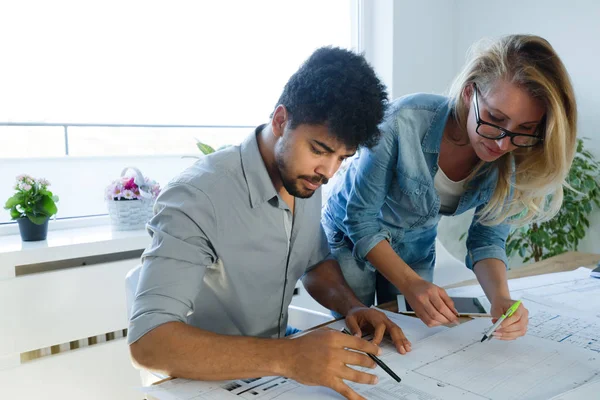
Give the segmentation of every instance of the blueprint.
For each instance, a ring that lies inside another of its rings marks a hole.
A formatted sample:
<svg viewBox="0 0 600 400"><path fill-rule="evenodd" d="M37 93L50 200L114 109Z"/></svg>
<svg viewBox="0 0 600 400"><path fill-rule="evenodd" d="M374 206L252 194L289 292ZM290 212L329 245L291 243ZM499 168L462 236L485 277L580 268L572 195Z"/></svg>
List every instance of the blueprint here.
<svg viewBox="0 0 600 400"><path fill-rule="evenodd" d="M567 306L600 318L600 279L590 277L590 269L583 267L573 271L556 273L509 280L508 282L511 295L516 299L520 299L525 293L548 301L554 304ZM485 298L483 291L479 285L448 289L447 293L451 296L468 296Z"/></svg>
<svg viewBox="0 0 600 400"><path fill-rule="evenodd" d="M415 400L452 399L485 400L519 400L523 399L544 400L600 379L600 357L598 353L587 349L531 335L512 341L493 340L488 342L479 343L483 333L490 325L490 318L479 318L453 328L444 330L415 343L412 351L404 355L397 354L390 342L383 342L384 354L380 358L403 379L401 383L396 383L379 368L368 371L378 375L381 381L376 385L348 384L367 399L384 400L398 399ZM302 385L286 377L263 377L263 378L222 382L203 382L177 379L143 390L157 400L198 400L248 398L273 399L300 399L304 398L327 399L342 398L339 394L328 388Z"/></svg>

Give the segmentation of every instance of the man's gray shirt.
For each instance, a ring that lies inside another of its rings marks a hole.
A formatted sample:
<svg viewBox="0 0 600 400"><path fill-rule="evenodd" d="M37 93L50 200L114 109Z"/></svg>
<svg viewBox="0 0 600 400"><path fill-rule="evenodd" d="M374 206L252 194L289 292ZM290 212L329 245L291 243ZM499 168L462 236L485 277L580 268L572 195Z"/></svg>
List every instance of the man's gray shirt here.
<svg viewBox="0 0 600 400"><path fill-rule="evenodd" d="M284 337L287 325L287 308L291 301L296 282L309 268L327 258L330 250L320 224L321 202L321 189L317 190L309 200L296 198L291 234L286 234L285 214L291 215L288 206L278 195L273 185L259 151L256 135L260 127L239 146L233 146L205 157L171 181L158 198L155 207L155 215L147 226L153 242L142 255L142 266L129 326L128 343L133 343L158 326L171 321L180 321L202 329L221 334L263 337Z"/></svg>

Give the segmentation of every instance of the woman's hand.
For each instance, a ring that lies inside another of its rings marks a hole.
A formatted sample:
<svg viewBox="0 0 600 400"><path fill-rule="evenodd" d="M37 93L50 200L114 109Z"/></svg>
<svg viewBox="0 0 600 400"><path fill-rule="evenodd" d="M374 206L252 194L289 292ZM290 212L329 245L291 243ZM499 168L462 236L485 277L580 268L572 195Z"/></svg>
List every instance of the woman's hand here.
<svg viewBox="0 0 600 400"><path fill-rule="evenodd" d="M516 311L509 317L505 319L497 330L492 334L496 339L505 340L513 340L525 335L528 327L529 313L523 304L520 304ZM516 301L509 298L502 297L493 300L491 309L492 323L496 322Z"/></svg>
<svg viewBox="0 0 600 400"><path fill-rule="evenodd" d="M403 292L406 299L417 315L427 326L431 327L458 322L458 313L455 308L453 302L447 294L445 290L425 280L418 278L411 282Z"/></svg>

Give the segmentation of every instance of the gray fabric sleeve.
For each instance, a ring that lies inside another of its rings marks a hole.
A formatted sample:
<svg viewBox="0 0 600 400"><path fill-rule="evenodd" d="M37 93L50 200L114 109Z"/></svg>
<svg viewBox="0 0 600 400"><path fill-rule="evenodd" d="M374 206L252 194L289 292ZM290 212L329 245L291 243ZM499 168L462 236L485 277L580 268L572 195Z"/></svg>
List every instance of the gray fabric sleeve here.
<svg viewBox="0 0 600 400"><path fill-rule="evenodd" d="M154 211L155 215L149 223L147 227L152 238L151 244L142 255L143 264L132 309L128 335L128 344L134 343L151 330L165 323L173 321L186 322L188 316L194 312L194 300L198 294L206 267L216 262L217 257L214 245L218 239L218 229L214 207L207 195L195 187L185 184L172 184L163 191L157 200Z"/></svg>

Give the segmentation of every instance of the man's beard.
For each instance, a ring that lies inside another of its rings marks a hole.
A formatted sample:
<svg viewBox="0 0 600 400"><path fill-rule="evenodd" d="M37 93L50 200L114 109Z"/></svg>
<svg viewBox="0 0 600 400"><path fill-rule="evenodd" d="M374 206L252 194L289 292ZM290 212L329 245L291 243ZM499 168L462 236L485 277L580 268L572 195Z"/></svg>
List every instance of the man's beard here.
<svg viewBox="0 0 600 400"><path fill-rule="evenodd" d="M294 197L301 198L310 198L315 193L316 189L313 190L303 187L302 180L303 178L316 185L323 185L327 183L328 179L322 176L311 176L303 175L296 177L291 177L288 171L287 165L284 159L286 154L285 150L275 155L275 157L279 174L283 185L287 192Z"/></svg>
<svg viewBox="0 0 600 400"><path fill-rule="evenodd" d="M283 185L287 192L291 195L298 198L310 198L314 194L317 189L313 190L303 187L302 179L306 179L311 183L317 185L323 185L328 182L327 178L323 177L312 177L303 175L296 178L290 178L285 175L285 170L279 169L279 170Z"/></svg>

